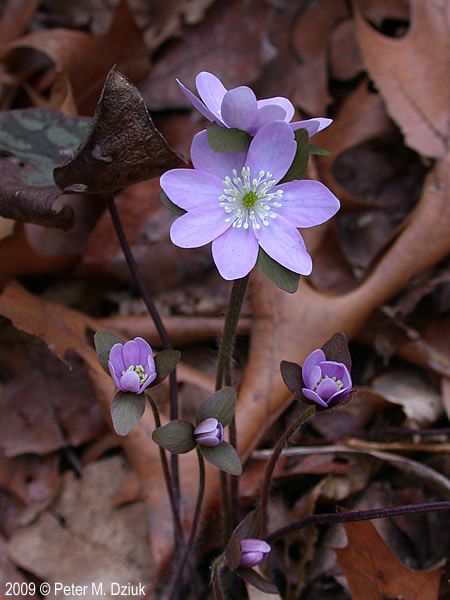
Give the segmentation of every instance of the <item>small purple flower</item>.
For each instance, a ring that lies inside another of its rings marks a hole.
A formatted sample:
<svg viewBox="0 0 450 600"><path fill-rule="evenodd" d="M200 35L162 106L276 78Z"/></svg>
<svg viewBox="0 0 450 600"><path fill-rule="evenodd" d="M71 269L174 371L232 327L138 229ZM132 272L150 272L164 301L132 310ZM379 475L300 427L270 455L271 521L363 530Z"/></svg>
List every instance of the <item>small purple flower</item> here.
<svg viewBox="0 0 450 600"><path fill-rule="evenodd" d="M188 212L173 222L170 232L172 242L179 247L196 248L212 242L213 259L222 277L228 280L238 279L247 275L255 265L260 247L279 264L298 274L309 275L312 269L312 262L298 229L318 225L330 219L339 209L339 200L322 183L311 180L296 180L279 184L293 162L297 146L292 129L283 121L275 121L260 129L252 141L247 152L233 153L216 152L209 146L207 132L203 131L195 135L191 149L191 159L195 169L176 169L166 172L161 178L161 186L172 202Z"/></svg>
<svg viewBox="0 0 450 600"><path fill-rule="evenodd" d="M118 343L114 344L111 348L109 356L108 365L110 373L118 389L123 392L129 392L140 394L154 381L157 375L151 347L142 337L137 337L132 340L128 341L124 344Z"/></svg>
<svg viewBox="0 0 450 600"><path fill-rule="evenodd" d="M259 539L247 538L240 541L241 556L240 567L246 567L248 568L256 566L262 563L267 557L271 550L270 545L266 542Z"/></svg>
<svg viewBox="0 0 450 600"><path fill-rule="evenodd" d="M196 443L204 446L213 447L218 446L223 440L223 425L215 418L210 417L204 420L194 429L193 433Z"/></svg>
<svg viewBox="0 0 450 600"><path fill-rule="evenodd" d="M302 392L306 399L324 408L328 408L342 401L350 394L352 386L352 380L348 369L343 363L327 360L323 349L316 349L306 359L302 368L302 377L305 387L303 387Z"/></svg>
<svg viewBox="0 0 450 600"><path fill-rule="evenodd" d="M310 137L330 125L333 120L321 117L290 123L295 111L294 107L288 99L283 97L275 97L262 100L257 100L252 90L246 86L240 86L230 90L226 89L220 80L214 75L208 72L201 72L196 77L196 86L200 99L187 88L178 79L177 82L186 97L195 108L208 120L224 127L241 129L253 136L265 125L276 120L280 120L288 122L293 131L302 128L307 130Z"/></svg>

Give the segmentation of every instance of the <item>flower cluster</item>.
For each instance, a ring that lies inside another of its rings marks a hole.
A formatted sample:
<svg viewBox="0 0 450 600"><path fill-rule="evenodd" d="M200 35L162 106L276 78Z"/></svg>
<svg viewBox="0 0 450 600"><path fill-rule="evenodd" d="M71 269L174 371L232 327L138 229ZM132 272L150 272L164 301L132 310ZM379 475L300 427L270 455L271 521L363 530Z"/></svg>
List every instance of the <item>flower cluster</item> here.
<svg viewBox="0 0 450 600"><path fill-rule="evenodd" d="M170 235L173 244L183 248L195 248L211 243L213 259L222 277L228 280L235 280L246 276L256 264L260 253L264 252L284 269L299 275L310 275L312 268L312 261L298 228L306 228L322 224L336 214L340 205L333 193L320 182L298 178L290 175L296 157L306 150L300 147L295 131L305 130L311 135L330 124L330 119L314 119L289 123L295 111L292 105L286 98L256 99L249 87L239 87L228 91L216 77L208 73L200 73L196 79L201 101L180 83L182 90L196 108L207 118L229 131L238 129L248 135L248 143L236 151L218 151L211 146L209 134L205 129L195 136L191 148L192 169L176 169L166 172L161 178L161 186L170 201L185 213L172 224Z"/></svg>

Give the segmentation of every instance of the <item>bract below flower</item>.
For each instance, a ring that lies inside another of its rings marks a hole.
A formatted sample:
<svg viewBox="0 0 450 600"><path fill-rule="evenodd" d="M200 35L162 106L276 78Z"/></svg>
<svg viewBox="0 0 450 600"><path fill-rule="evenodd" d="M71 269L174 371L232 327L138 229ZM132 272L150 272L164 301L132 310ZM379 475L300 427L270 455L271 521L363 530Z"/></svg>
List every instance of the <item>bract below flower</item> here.
<svg viewBox="0 0 450 600"><path fill-rule="evenodd" d="M123 392L129 392L140 394L155 380L157 375L151 347L143 338L138 337L128 341L124 344L119 343L112 345L109 356L108 365L110 373L118 389Z"/></svg>
<svg viewBox="0 0 450 600"><path fill-rule="evenodd" d="M352 386L352 382L350 374L347 368L343 363L327 360L323 350L317 349L312 352L306 359L302 368L302 377L305 387L301 390L306 399L324 408L328 408L342 401L350 394Z"/></svg>
<svg viewBox="0 0 450 600"><path fill-rule="evenodd" d="M196 85L200 98L195 95L178 80L177 82L185 96L196 109L208 120L224 127L231 128L237 128L248 132L253 136L265 125L276 120L282 120L289 123L293 117L295 112L294 105L285 97L274 97L258 101L253 91L248 86L241 86L228 90L216 76L208 72L201 72L196 77ZM293 131L301 128L306 129L311 136L329 126L333 120L326 118L319 117L311 119L293 122L289 124Z"/></svg>
<svg viewBox="0 0 450 600"><path fill-rule="evenodd" d="M274 121L261 129L251 142L247 153L228 153L216 152L209 146L206 130L196 134L192 144L190 156L195 169L176 169L166 172L161 178L161 186L172 202L188 212L173 222L170 233L173 244L186 248L196 248L212 242L213 259L222 277L230 281L246 276L255 265L260 247L279 264L298 274L309 275L312 269L312 262L298 229L319 225L329 219L339 210L339 200L320 182L309 180L297 180L279 184L293 162L297 146L292 129L283 121Z"/></svg>
<svg viewBox="0 0 450 600"><path fill-rule="evenodd" d="M240 567L253 567L262 563L267 557L271 550L271 548L269 544L263 540L250 538L246 538L241 540L240 544L241 554Z"/></svg>

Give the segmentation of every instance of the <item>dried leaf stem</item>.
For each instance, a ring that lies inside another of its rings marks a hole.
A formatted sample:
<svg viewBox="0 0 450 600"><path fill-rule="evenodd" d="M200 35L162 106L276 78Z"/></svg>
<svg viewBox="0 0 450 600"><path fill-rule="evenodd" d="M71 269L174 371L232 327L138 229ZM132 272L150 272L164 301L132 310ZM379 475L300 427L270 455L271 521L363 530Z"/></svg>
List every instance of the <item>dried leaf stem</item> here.
<svg viewBox="0 0 450 600"><path fill-rule="evenodd" d="M122 250L134 282L145 304L149 314L157 330L163 345L165 349L172 349L172 344L155 304L145 285L125 234L113 195L107 196L107 206ZM171 487L173 491L175 502L175 511L177 515L176 519L180 521L180 493L179 476L178 455L171 454ZM178 418L178 410L177 387L176 370L174 369L169 376L170 402L170 416L172 420ZM177 525L174 527L176 547L178 548L181 541Z"/></svg>
<svg viewBox="0 0 450 600"><path fill-rule="evenodd" d="M387 508L380 508L363 511L354 511L335 513L328 513L311 515L303 518L289 525L279 529L273 532L266 538L269 543L277 540L283 537L310 525L331 524L335 523L350 522L377 519L402 515L407 514L415 514L425 512L450 511L450 501L439 501L437 502L403 505Z"/></svg>
<svg viewBox="0 0 450 600"><path fill-rule="evenodd" d="M314 415L316 410L314 406L311 406L306 409L290 426L279 439L271 454L270 459L266 468L261 494L261 504L260 502L262 525L262 537L264 538L267 534L268 503L273 474L277 462L283 450L290 438L310 417Z"/></svg>

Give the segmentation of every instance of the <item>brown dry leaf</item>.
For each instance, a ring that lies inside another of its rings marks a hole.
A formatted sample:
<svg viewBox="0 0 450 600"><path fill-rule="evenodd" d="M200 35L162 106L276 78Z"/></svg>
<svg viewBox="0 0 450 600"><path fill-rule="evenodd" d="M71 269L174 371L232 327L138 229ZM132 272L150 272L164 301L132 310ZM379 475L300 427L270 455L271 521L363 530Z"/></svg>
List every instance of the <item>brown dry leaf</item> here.
<svg viewBox="0 0 450 600"><path fill-rule="evenodd" d="M263 97L282 95L292 99L303 111L313 116L325 116L332 99L328 93L328 38L334 26L348 15L348 8L344 0L335 0L331 3L326 0L316 0L315 2L301 3L291 1L284 3L282 10L275 11L269 36L271 42L277 50L277 55L264 70L258 84Z"/></svg>
<svg viewBox="0 0 450 600"><path fill-rule="evenodd" d="M14 565L8 558L6 552L6 542L0 534L0 589L7 591L6 582L29 583L27 579L24 576ZM18 600L38 600L38 596L27 592L26 594L13 595ZM0 600L7 600L7 597L0 592Z"/></svg>
<svg viewBox="0 0 450 600"><path fill-rule="evenodd" d="M3 4L0 20L0 42L1 46L6 45L24 32L36 9L39 4L40 0L7 0Z"/></svg>
<svg viewBox="0 0 450 600"><path fill-rule="evenodd" d="M402 597L406 600L437 600L439 596L439 585L442 574L440 570L426 571L414 571L403 565L382 539L373 525L369 522L344 523L348 539L348 546L343 549L334 549L337 555L338 561L343 570L348 582L353 598L368 600L382 600L386 598Z"/></svg>
<svg viewBox="0 0 450 600"><path fill-rule="evenodd" d="M260 75L262 65L272 58L275 50L264 37L266 29L273 12L267 3L254 0L244 3L238 0L232 0L228 2L216 2L201 23L186 30L182 38L167 45L160 53L150 74L140 87L147 105L152 109L181 108L190 106L176 83L176 77L193 90L195 75L201 71L209 71L221 78L226 86L230 87L254 80ZM245 61L241 53L245 47Z"/></svg>
<svg viewBox="0 0 450 600"><path fill-rule="evenodd" d="M373 380L372 385L375 391L383 396L390 402L402 406L404 414L420 427L426 427L431 425L436 422L443 413L443 405L442 400L439 394L432 385L415 371L411 370L392 370L387 373L380 375Z"/></svg>
<svg viewBox="0 0 450 600"><path fill-rule="evenodd" d="M333 79L345 81L352 79L364 70L364 64L355 34L353 19L348 18L342 21L332 30L329 41L330 47L330 72Z"/></svg>
<svg viewBox="0 0 450 600"><path fill-rule="evenodd" d="M112 508L112 500L117 489L128 475L129 470L121 457L114 457L85 467L81 479L77 480L71 472L66 474L61 494L51 512L46 512L34 523L17 531L7 543L7 554L15 564L46 581L80 585L93 581L103 583L106 600L111 600L110 585L112 581L125 585L129 582L147 584L151 574L152 562L146 543L145 524L146 520L145 509L143 502L130 504L120 508Z"/></svg>
<svg viewBox="0 0 450 600"><path fill-rule="evenodd" d="M81 114L90 114L96 103L100 89L109 70L115 65L132 80L140 81L148 71L149 64L142 38L142 33L137 26L126 0L120 0L115 12L113 21L107 33L98 36L80 31L65 29L45 29L33 32L8 45L3 53L3 58L14 64L14 50L30 49L46 55L55 65L56 73L67 73L71 84L78 109Z"/></svg>
<svg viewBox="0 0 450 600"><path fill-rule="evenodd" d="M446 0L436 0L429 2L414 0L410 1L411 17L410 28L406 35L400 39L390 38L373 29L365 20L360 12L358 0L354 0L356 29L360 45L369 73L374 80L385 102L389 113L403 131L408 145L424 155L436 158L443 157L448 146L449 126L448 122L449 106L448 32L448 4Z"/></svg>

